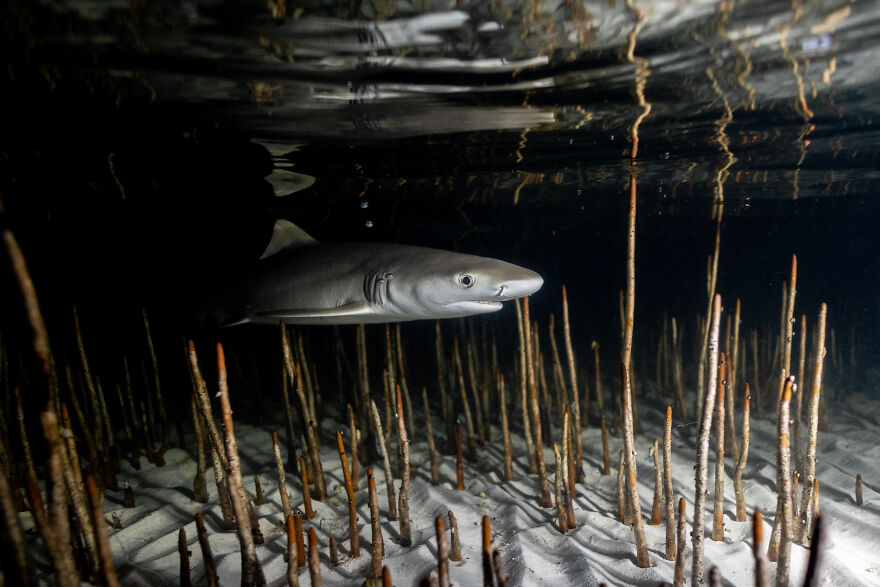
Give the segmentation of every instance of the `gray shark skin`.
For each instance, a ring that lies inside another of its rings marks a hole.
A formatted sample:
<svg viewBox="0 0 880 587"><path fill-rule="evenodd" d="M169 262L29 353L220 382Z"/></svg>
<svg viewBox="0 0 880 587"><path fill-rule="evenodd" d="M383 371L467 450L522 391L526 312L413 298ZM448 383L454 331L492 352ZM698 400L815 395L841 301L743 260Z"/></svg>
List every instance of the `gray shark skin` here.
<svg viewBox="0 0 880 587"><path fill-rule="evenodd" d="M289 324L359 324L462 317L499 311L503 302L532 294L542 286L544 280L537 273L513 264L489 258L415 246L380 243L320 243L286 220L278 220L275 225L272 239L253 273L224 293L225 299L211 311L223 326L250 323L278 324L280 319Z"/></svg>

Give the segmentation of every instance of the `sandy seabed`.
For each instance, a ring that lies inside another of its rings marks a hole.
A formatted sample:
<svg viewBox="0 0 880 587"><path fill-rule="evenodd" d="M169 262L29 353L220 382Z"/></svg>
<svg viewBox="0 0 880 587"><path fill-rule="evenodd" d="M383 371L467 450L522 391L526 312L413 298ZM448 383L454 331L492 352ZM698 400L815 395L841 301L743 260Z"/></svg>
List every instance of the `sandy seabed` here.
<svg viewBox="0 0 880 587"><path fill-rule="evenodd" d="M585 483L578 485L574 503L577 528L562 535L556 523L555 508L539 508L537 476L528 474L523 436L513 433L515 482L504 482L501 432L493 426L492 441L480 449L478 462L465 462L465 491L455 490L455 456L441 455L439 486L432 486L422 413L415 413L416 431L410 431L413 472L409 497L413 546L400 546L397 522L387 521L387 500L381 462L374 463L385 542L385 561L395 585L413 585L436 569L435 517L452 510L458 520L463 561L449 564L452 583L465 586L481 585L481 518L485 515L491 519L493 543L501 555L510 585L656 585L673 579L673 563L665 559L665 526L645 526L652 567L643 570L636 566L633 531L616 518L616 460L623 438L609 436L613 474L601 476L601 434L597 426L583 430ZM236 532L224 529L212 473L207 474L210 501L206 505L193 500L192 483L196 470L195 456L186 450L170 449L163 467L146 464L138 472L123 462L119 480L133 488L137 507L123 508L121 493L106 493L105 516L117 515L123 528L111 531L110 543L121 582L126 585L179 585L178 529L184 526L189 543L194 584L204 582L204 568L194 522L196 512L204 515L221 585L239 585L241 558ZM880 502L877 483L880 473L880 403L856 394L842 404L831 404L831 432L819 434L817 476L820 482L820 506L829 530L823 553L821 585L880 585ZM357 494L361 556L352 560L348 555L348 508L339 459L332 437L338 422L325 419L322 458L329 496L324 502L313 500L316 517L303 523L317 531L324 585L361 585L370 569L370 524L364 466ZM286 537L271 438L272 426L255 427L240 423L235 426L248 495L254 497L253 475L259 474L266 503L255 508L266 543L256 549L269 585L286 585ZM711 541L714 454L710 456L704 567L719 566L725 585L753 585L752 522L736 522L731 459L727 458L725 489L725 541ZM765 540L769 537L776 506L775 422L752 418L750 454L744 476L744 490L749 520L755 508L765 514ZM694 493L695 424L673 427L672 458L675 498L685 497L689 522L685 582L691 584L691 527ZM643 433L636 436L640 501L645 522L650 514L655 472L649 449L654 438L662 439L663 413L644 402L640 408ZM792 546L792 584L801 584L810 552L800 545ZM302 508L301 482L288 470L287 487L293 508ZM331 534L339 542L339 566L331 566L328 545ZM856 474L863 476L864 504L857 507L854 496ZM553 453L547 448L545 454L551 486L553 482ZM310 585L307 568L300 569L300 585ZM434 430L442 429L442 420L434 414ZM562 433L554 427L551 440L558 440ZM510 414L511 422L519 422L519 414Z"/></svg>

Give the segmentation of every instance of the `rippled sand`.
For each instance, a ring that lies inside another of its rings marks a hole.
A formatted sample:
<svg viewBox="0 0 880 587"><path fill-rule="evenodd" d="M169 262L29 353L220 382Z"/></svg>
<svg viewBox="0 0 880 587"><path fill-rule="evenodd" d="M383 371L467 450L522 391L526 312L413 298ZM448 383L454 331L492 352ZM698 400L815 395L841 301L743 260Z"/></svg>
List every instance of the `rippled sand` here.
<svg viewBox="0 0 880 587"><path fill-rule="evenodd" d="M499 430L493 428L493 440L481 451L478 463L465 463L465 491L454 490L455 457L442 456L440 486L431 486L424 428L417 425L412 446L413 477L410 494L413 546L400 547L397 522L383 521L386 562L396 585L412 585L436 568L436 545L433 518L452 509L459 522L463 561L451 564L451 580L458 585L482 584L480 522L484 514L491 519L494 544L501 554L511 585L589 585L604 582L614 585L653 585L673 579L673 563L664 560L665 526L645 526L652 568L636 568L633 532L616 519L616 470L609 476L601 476L601 435L595 426L584 431L586 483L578 484L575 505L578 528L563 536L556 527L555 509L538 507L536 476L527 474L523 439L514 433L516 481L502 482L503 455ZM196 465L193 455L177 448L167 452L165 468L146 465L140 472L126 468L119 478L134 488L137 508L124 509L119 495L107 492L106 515L117 514L124 528L112 531L111 544L122 582L129 585L179 584L178 528L185 527L192 554L192 575L197 584L204 573L193 517L200 510L205 517L222 585L239 584L240 556L236 533L223 530L212 474L208 472L210 503L195 503L191 488ZM817 475L821 484L821 509L829 528L822 576L827 584L846 585L880 584L880 504L876 490L880 472L880 448L873 442L880 428L880 403L856 396L845 406L832 406L831 432L819 434ZM330 441L335 423L324 420L325 445L322 454L330 497L323 502L313 501L316 517L303 525L317 529L324 585L361 585L370 567L370 530L364 467L357 497L362 554L357 560L348 558L348 514L338 456ZM237 424L246 487L253 499L253 474L260 474L266 504L255 507L266 542L256 548L269 584L284 584L286 543L269 429ZM727 585L753 584L751 522L736 523L731 464L729 458L725 483L725 542L711 541L711 514L707 515L706 566L719 565ZM749 514L757 507L765 514L765 538L769 536L776 503L775 482L774 424L753 418L751 448L743 483ZM662 438L662 413L644 402L640 413L645 432L637 436L639 491L646 523L652 506L654 470L649 450L653 438ZM676 497L685 496L691 520L693 500L694 425L673 428L673 474ZM795 544L792 549L792 583L799 584L806 568L808 550ZM287 482L293 507L302 507L300 481L289 472ZM375 463L381 513L387 516L387 501L380 463ZM332 533L339 543L340 565L331 567L327 544ZM855 476L863 475L865 502L860 508L854 501ZM622 448L621 438L609 437L612 456ZM549 449L545 453L552 485L553 457ZM300 569L301 584L309 585L307 569ZM690 583L690 543L685 575ZM710 513L713 477L710 473Z"/></svg>

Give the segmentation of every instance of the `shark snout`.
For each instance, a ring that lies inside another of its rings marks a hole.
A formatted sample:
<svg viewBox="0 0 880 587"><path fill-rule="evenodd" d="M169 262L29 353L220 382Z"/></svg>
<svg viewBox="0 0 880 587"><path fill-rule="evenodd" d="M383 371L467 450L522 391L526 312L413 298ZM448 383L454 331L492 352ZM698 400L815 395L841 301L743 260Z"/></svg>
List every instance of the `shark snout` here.
<svg viewBox="0 0 880 587"><path fill-rule="evenodd" d="M530 270L522 268L517 268L515 275L512 275L499 286L498 299L503 300L509 300L527 296L532 294L539 290L543 284L543 278L538 274Z"/></svg>

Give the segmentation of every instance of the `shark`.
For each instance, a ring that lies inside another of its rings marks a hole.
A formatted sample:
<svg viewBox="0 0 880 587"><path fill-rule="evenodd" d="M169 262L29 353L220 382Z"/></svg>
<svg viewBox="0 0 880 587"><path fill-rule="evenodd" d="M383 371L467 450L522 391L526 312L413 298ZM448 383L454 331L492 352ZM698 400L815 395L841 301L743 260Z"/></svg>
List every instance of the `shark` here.
<svg viewBox="0 0 880 587"><path fill-rule="evenodd" d="M465 317L499 311L504 302L530 295L541 288L544 280L538 273L510 263L491 258L411 245L363 242L346 243L320 242L290 221L282 219L275 222L271 240L251 272L224 290L222 300L214 303L208 311L222 327L251 323L276 325L281 321L290 324L362 324Z"/></svg>

